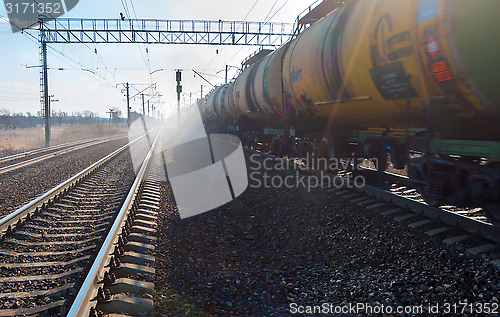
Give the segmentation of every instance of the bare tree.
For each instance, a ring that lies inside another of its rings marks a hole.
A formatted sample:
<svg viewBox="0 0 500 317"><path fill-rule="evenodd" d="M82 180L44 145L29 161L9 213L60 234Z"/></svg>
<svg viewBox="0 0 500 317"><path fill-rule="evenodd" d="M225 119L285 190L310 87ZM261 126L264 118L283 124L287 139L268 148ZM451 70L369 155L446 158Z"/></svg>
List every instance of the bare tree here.
<svg viewBox="0 0 500 317"><path fill-rule="evenodd" d="M8 130L8 128L11 124L10 119L10 111L4 108L2 109L0 109L0 124L4 125L5 126L5 130Z"/></svg>
<svg viewBox="0 0 500 317"><path fill-rule="evenodd" d="M122 116L122 111L117 107L114 107L110 109L110 114L113 122L116 126L119 122L121 114Z"/></svg>

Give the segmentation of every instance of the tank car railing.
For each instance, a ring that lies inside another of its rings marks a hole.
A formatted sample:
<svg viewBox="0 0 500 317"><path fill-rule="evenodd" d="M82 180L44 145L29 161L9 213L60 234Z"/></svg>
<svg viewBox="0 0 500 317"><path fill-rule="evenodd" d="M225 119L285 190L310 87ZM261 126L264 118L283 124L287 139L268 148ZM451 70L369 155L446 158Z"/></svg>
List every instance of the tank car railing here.
<svg viewBox="0 0 500 317"><path fill-rule="evenodd" d="M300 25L300 20L305 16L311 12L319 3L323 1L324 0L317 0L307 8L300 13L297 17L293 25L294 35L295 36L299 34L302 30L302 27L305 27L305 25Z"/></svg>

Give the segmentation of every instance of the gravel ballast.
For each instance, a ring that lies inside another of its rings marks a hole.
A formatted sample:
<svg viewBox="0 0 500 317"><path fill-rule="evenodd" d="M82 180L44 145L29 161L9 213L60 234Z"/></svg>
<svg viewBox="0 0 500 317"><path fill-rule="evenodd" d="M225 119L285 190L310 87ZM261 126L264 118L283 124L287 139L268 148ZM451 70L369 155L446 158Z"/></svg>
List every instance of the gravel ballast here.
<svg viewBox="0 0 500 317"><path fill-rule="evenodd" d="M378 309L383 306L395 309L399 306L414 308L414 314L358 311L359 315L384 315L388 316L427 315L430 307L439 307L438 315L461 316L483 316L478 307L497 307L500 287L499 271L478 256L472 257L459 247L446 247L440 239L427 236L420 232L343 199L329 191L318 188L308 192L301 188L253 188L252 181L248 190L235 201L212 211L181 221L175 211L175 204L169 186L164 186L163 213L160 222L156 275L156 313L160 316L192 315L237 316L289 316L301 309L305 312L325 303L333 310L361 303L369 304ZM472 313L461 310L465 304L476 304ZM286 172L268 171L272 175L287 176ZM358 315L349 310L344 316ZM247 159L250 169L253 163Z"/></svg>

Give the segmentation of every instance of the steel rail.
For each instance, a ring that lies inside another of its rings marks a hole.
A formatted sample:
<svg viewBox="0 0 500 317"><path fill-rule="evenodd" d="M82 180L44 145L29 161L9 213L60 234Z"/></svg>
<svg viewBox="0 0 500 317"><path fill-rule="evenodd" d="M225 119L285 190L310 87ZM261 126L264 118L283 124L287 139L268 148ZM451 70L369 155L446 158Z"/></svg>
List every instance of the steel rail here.
<svg viewBox="0 0 500 317"><path fill-rule="evenodd" d="M0 165L11 161L18 160L25 158L25 159L38 154L43 154L44 152L50 152L46 155L47 157L51 154L57 155L64 151L69 151L76 148L78 146L82 147L82 146L102 141L111 141L119 139L125 137L125 135L121 136L114 135L109 138L95 138L82 141L76 141L54 146L46 148L41 148L4 157L0 157ZM41 158L43 156L40 156L33 159ZM12 166L20 163L16 163L10 166ZM3 169L9 166L4 167L0 169ZM60 152L55 152L58 150ZM55 151L51 152L50 151Z"/></svg>
<svg viewBox="0 0 500 317"><path fill-rule="evenodd" d="M345 177L330 174L329 177L342 177L348 188L375 198L381 201L391 203L401 208L406 209L429 218L440 221L452 227L458 227L472 234L481 236L493 242L500 243L500 228L488 223L459 214L439 207L431 206L424 202L417 201L413 199L396 194L383 189L368 185L360 187L356 187L353 180ZM408 177L390 173L384 171L384 175L397 182L404 183L412 182ZM292 159L286 159L249 149L245 147L245 151L286 161L296 165L301 165ZM307 168L309 172L320 173L320 170ZM377 173L377 171L369 168L364 168L365 171Z"/></svg>
<svg viewBox="0 0 500 317"><path fill-rule="evenodd" d="M106 139L104 140L100 140L92 141L76 145L76 146L63 149L59 151L50 153L21 162L0 168L0 174L2 174L18 169L29 166L47 159L55 157L69 153L89 147L102 144L111 141Z"/></svg>
<svg viewBox="0 0 500 317"><path fill-rule="evenodd" d="M368 195L382 201L391 203L401 208L406 209L435 220L438 220L452 227L458 227L472 234L481 236L494 242L500 243L500 228L488 223L451 211L435 206L428 205L427 203L419 201L370 185L366 185L361 188L355 188L359 192L363 192ZM415 189L411 179L406 176L384 172L384 177L396 183L406 186L410 189ZM363 170L371 172L375 174L379 172L370 168L363 168ZM344 179L348 182L352 182L352 179Z"/></svg>
<svg viewBox="0 0 500 317"><path fill-rule="evenodd" d="M356 191L362 192L379 200L391 203L397 206L414 212L435 220L438 220L453 227L458 227L472 234L481 236L494 242L500 243L500 228L494 226L494 225L477 220L442 208L431 206L423 202L418 201L368 185L366 185L360 188L356 188Z"/></svg>
<svg viewBox="0 0 500 317"><path fill-rule="evenodd" d="M133 184L103 244L70 309L67 316L88 316L91 308L97 306L97 295L100 284L104 277L105 267L108 263L113 253L113 249L118 242L119 236L135 199L137 194L137 191L146 173L159 136L158 133L147 155L144 160Z"/></svg>
<svg viewBox="0 0 500 317"><path fill-rule="evenodd" d="M93 138L95 139L91 139L82 141L76 141L44 148L40 148L28 151L15 154L3 157L0 157L0 163L3 163L21 158L23 158L48 151L72 146L96 141L99 139Z"/></svg>
<svg viewBox="0 0 500 317"><path fill-rule="evenodd" d="M5 234L9 227L12 229L18 222L23 221L32 212L53 200L57 196L66 190L74 187L85 178L87 177L104 164L128 148L132 144L146 136L146 134L132 141L103 158L70 178L57 186L36 198L10 214L0 219L0 234Z"/></svg>

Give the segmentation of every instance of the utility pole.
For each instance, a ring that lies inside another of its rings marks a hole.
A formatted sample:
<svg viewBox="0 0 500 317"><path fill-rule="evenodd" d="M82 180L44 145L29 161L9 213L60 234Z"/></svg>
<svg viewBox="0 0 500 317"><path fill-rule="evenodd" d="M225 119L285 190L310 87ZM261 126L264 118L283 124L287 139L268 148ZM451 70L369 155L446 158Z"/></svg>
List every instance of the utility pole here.
<svg viewBox="0 0 500 317"><path fill-rule="evenodd" d="M150 100L147 101L148 107L148 116L150 116Z"/></svg>
<svg viewBox="0 0 500 317"><path fill-rule="evenodd" d="M50 102L48 88L48 77L47 54L47 49L46 42L42 40L43 70L43 74L44 96L44 101L45 123L45 146L49 148L51 140L50 119L51 116L50 111Z"/></svg>
<svg viewBox="0 0 500 317"><path fill-rule="evenodd" d="M201 99L203 99L203 85L201 85Z"/></svg>
<svg viewBox="0 0 500 317"><path fill-rule="evenodd" d="M117 88L119 85L123 85L126 89L125 88L126 95L127 101L126 99L127 107L127 125L129 128L131 124L130 111L131 113L130 102L130 98L129 91L130 85L127 81L127 83L121 83L116 85ZM122 90L121 92L123 93L124 91ZM132 85L134 85L133 83Z"/></svg>
<svg viewBox="0 0 500 317"><path fill-rule="evenodd" d="M145 117L145 105L144 94L141 94L142 98L142 104L143 114Z"/></svg>
<svg viewBox="0 0 500 317"><path fill-rule="evenodd" d="M49 95L49 109L51 112L51 107L52 103L57 102L58 102L60 101L56 99L52 99L54 98L54 95ZM49 117L50 121L49 127L50 126L51 128L52 122L52 112Z"/></svg>
<svg viewBox="0 0 500 317"><path fill-rule="evenodd" d="M127 81L126 86L127 102L127 124L129 128L131 124L130 119L130 114L129 93L129 84Z"/></svg>
<svg viewBox="0 0 500 317"><path fill-rule="evenodd" d="M180 84L182 78L182 74L180 70L177 70L176 72L177 90L177 112L178 122L180 122L180 100L182 91L182 87Z"/></svg>
<svg viewBox="0 0 500 317"><path fill-rule="evenodd" d="M225 84L229 83L228 82L228 69L229 65L226 65L225 72Z"/></svg>
<svg viewBox="0 0 500 317"><path fill-rule="evenodd" d="M109 123L107 124L111 124L112 117L113 111L111 108L108 112L105 113L109 113Z"/></svg>
<svg viewBox="0 0 500 317"><path fill-rule="evenodd" d="M154 85L156 84L151 85L147 88L143 90L138 92L138 93L131 97L130 96L130 86L133 85L144 85L139 83L135 83L129 84L128 82L126 83L121 83L116 85L118 88L118 85L124 85L126 89L127 105L127 124L129 128L131 124L131 114L130 99L133 98L134 98L142 93L147 89L148 89ZM144 95L143 97L143 115L144 113Z"/></svg>

